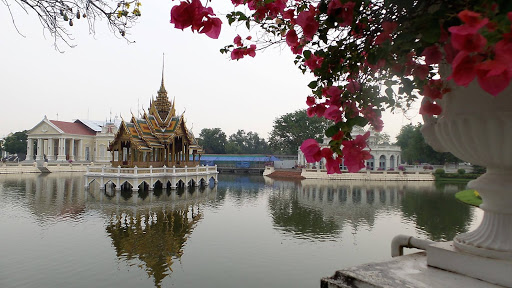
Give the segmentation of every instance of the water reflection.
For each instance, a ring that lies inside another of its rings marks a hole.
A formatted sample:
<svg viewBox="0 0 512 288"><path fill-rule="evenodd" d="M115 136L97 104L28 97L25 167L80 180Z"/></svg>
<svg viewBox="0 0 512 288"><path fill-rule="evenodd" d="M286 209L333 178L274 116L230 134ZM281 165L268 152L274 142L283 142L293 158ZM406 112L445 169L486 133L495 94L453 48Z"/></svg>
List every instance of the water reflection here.
<svg viewBox="0 0 512 288"><path fill-rule="evenodd" d="M182 257L185 244L196 225L203 219L203 207L217 201L217 187L192 187L175 190L158 189L154 191L140 193L128 191L103 191L95 186L88 190L84 189L84 176L76 173L54 173L52 174L42 174L0 175L0 208L27 209L40 226L44 226L64 221L85 222L86 213L100 214L106 223L105 229L119 260L125 261L129 266L137 266L145 271L156 287L160 287L163 279L172 273L172 265Z"/></svg>
<svg viewBox="0 0 512 288"><path fill-rule="evenodd" d="M130 262L134 259L139 259L142 263L137 266L145 269L149 277L153 278L156 287L160 287L162 280L172 271L172 266L175 261L180 259L183 254L183 248L187 240L195 226L203 217L198 206L195 211L192 205L185 208L168 211L164 210L150 211L152 210L131 212L127 211L118 214L114 214L107 225L106 230L112 239L112 243L115 248L117 257L126 261Z"/></svg>
<svg viewBox="0 0 512 288"><path fill-rule="evenodd" d="M350 228L355 234L360 228L371 230L374 226L377 219L388 217L402 217L402 221L409 221L415 223L418 234L424 234L430 239L438 241L443 240L451 240L456 234L467 231L473 217L471 207L456 200L453 194L464 189L464 185L436 185L432 182L387 182L374 181L370 182L356 181L331 181L308 179L299 182L275 181L265 176L266 184L273 186L273 192L269 197L269 206L275 227L298 238L323 239L321 240L335 239L340 235L344 228Z"/></svg>

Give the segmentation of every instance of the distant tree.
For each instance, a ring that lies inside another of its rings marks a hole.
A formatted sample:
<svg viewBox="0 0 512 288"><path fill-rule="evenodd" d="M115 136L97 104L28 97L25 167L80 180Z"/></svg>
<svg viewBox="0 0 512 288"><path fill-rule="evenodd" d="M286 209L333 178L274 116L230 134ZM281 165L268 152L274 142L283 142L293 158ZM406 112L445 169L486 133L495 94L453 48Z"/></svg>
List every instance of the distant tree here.
<svg viewBox="0 0 512 288"><path fill-rule="evenodd" d="M297 110L297 111L283 115L275 119L272 131L271 131L269 139L269 146L275 153L282 154L296 154L303 141L310 138L316 139L317 141L321 142L324 136L324 131L329 127L329 122L323 118L313 117L308 117L305 110Z"/></svg>
<svg viewBox="0 0 512 288"><path fill-rule="evenodd" d="M267 154L269 151L268 145L264 138L259 137L258 133L252 132L251 131L247 133L243 130L238 130L237 132L229 136L226 146L226 153L233 154Z"/></svg>
<svg viewBox="0 0 512 288"><path fill-rule="evenodd" d="M390 135L384 132L377 132L373 135L375 135L376 144L379 145L390 145Z"/></svg>
<svg viewBox="0 0 512 288"><path fill-rule="evenodd" d="M409 124L402 127L397 137L397 145L401 147L402 153L402 160L408 163L419 163L442 164L453 162L463 162L459 159L448 152L438 152L432 149L425 141L421 132L422 123L419 123L415 125Z"/></svg>
<svg viewBox="0 0 512 288"><path fill-rule="evenodd" d="M27 149L27 130L19 132L18 132L6 137L4 140L4 150L12 154L25 154Z"/></svg>
<svg viewBox="0 0 512 288"><path fill-rule="evenodd" d="M198 140L200 145L202 146L206 153L213 154L224 154L226 151L226 141L227 143L226 134L219 128L213 128L211 129L205 128L201 130Z"/></svg>

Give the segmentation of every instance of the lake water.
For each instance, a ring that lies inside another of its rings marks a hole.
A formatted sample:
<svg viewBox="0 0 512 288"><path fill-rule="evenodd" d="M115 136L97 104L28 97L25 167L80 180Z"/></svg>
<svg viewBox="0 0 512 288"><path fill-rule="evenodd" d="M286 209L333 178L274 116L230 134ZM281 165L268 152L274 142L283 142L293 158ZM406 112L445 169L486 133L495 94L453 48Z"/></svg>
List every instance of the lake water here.
<svg viewBox="0 0 512 288"><path fill-rule="evenodd" d="M452 184L389 182L350 182L307 180L299 181L277 181L261 176L219 175L219 184L212 188L200 188L171 191L104 193L96 185L85 191L83 175L79 173L54 173L46 175L0 175L0 287L206 287L319 287L321 277L330 276L338 269L364 263L390 259L390 243L395 234L405 234L432 240L451 240L456 234L473 228L481 221L482 211L459 202L453 196L466 185Z"/></svg>

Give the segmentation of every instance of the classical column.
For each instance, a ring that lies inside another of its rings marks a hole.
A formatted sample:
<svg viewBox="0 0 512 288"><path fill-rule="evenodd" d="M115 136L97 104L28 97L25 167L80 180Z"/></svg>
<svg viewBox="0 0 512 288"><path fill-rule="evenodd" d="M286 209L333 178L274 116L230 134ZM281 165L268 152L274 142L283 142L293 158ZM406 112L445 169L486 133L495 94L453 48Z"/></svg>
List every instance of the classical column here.
<svg viewBox="0 0 512 288"><path fill-rule="evenodd" d="M27 146L26 161L32 161L33 159L33 141L35 141L31 138L28 138L27 141Z"/></svg>
<svg viewBox="0 0 512 288"><path fill-rule="evenodd" d="M58 149L57 161L64 161L66 160L65 151L65 139L63 138L59 138Z"/></svg>
<svg viewBox="0 0 512 288"><path fill-rule="evenodd" d="M84 161L83 154L83 141L84 140L80 139L78 141L78 146L77 161Z"/></svg>
<svg viewBox="0 0 512 288"><path fill-rule="evenodd" d="M70 140L70 147L69 160L74 161L75 161L74 154L75 146L74 144L75 140L76 139L72 138Z"/></svg>
<svg viewBox="0 0 512 288"><path fill-rule="evenodd" d="M43 139L41 138L37 138L37 147L36 161L44 160L43 159Z"/></svg>
<svg viewBox="0 0 512 288"><path fill-rule="evenodd" d="M55 160L54 155L54 140L53 138L49 138L48 141L48 148L47 157L49 162Z"/></svg>
<svg viewBox="0 0 512 288"><path fill-rule="evenodd" d="M175 147L176 142L175 139L176 139L174 136L172 146L172 152L171 157L172 155L172 161L174 165L176 162Z"/></svg>

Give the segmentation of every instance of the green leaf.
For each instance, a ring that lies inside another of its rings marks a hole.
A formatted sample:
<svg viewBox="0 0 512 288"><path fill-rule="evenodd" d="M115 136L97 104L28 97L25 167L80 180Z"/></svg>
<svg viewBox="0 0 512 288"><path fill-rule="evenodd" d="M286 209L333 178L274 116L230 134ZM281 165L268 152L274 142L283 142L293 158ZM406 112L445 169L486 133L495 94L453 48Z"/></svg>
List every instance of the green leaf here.
<svg viewBox="0 0 512 288"><path fill-rule="evenodd" d="M339 130L339 129L336 125L332 125L334 126L330 126L325 132L325 134L327 137L331 137L335 135Z"/></svg>
<svg viewBox="0 0 512 288"><path fill-rule="evenodd" d="M318 81L315 80L311 81L308 85L309 88L314 89L317 87L317 82Z"/></svg>
<svg viewBox="0 0 512 288"><path fill-rule="evenodd" d="M385 89L385 91L386 95L390 98L393 98L393 90L390 88L389 88Z"/></svg>
<svg viewBox="0 0 512 288"><path fill-rule="evenodd" d="M250 21L248 20L247 19L246 24L247 29L250 29Z"/></svg>
<svg viewBox="0 0 512 288"><path fill-rule="evenodd" d="M306 60L310 58L312 54L311 51L307 50L306 50L302 52L304 53L303 54L306 59Z"/></svg>

